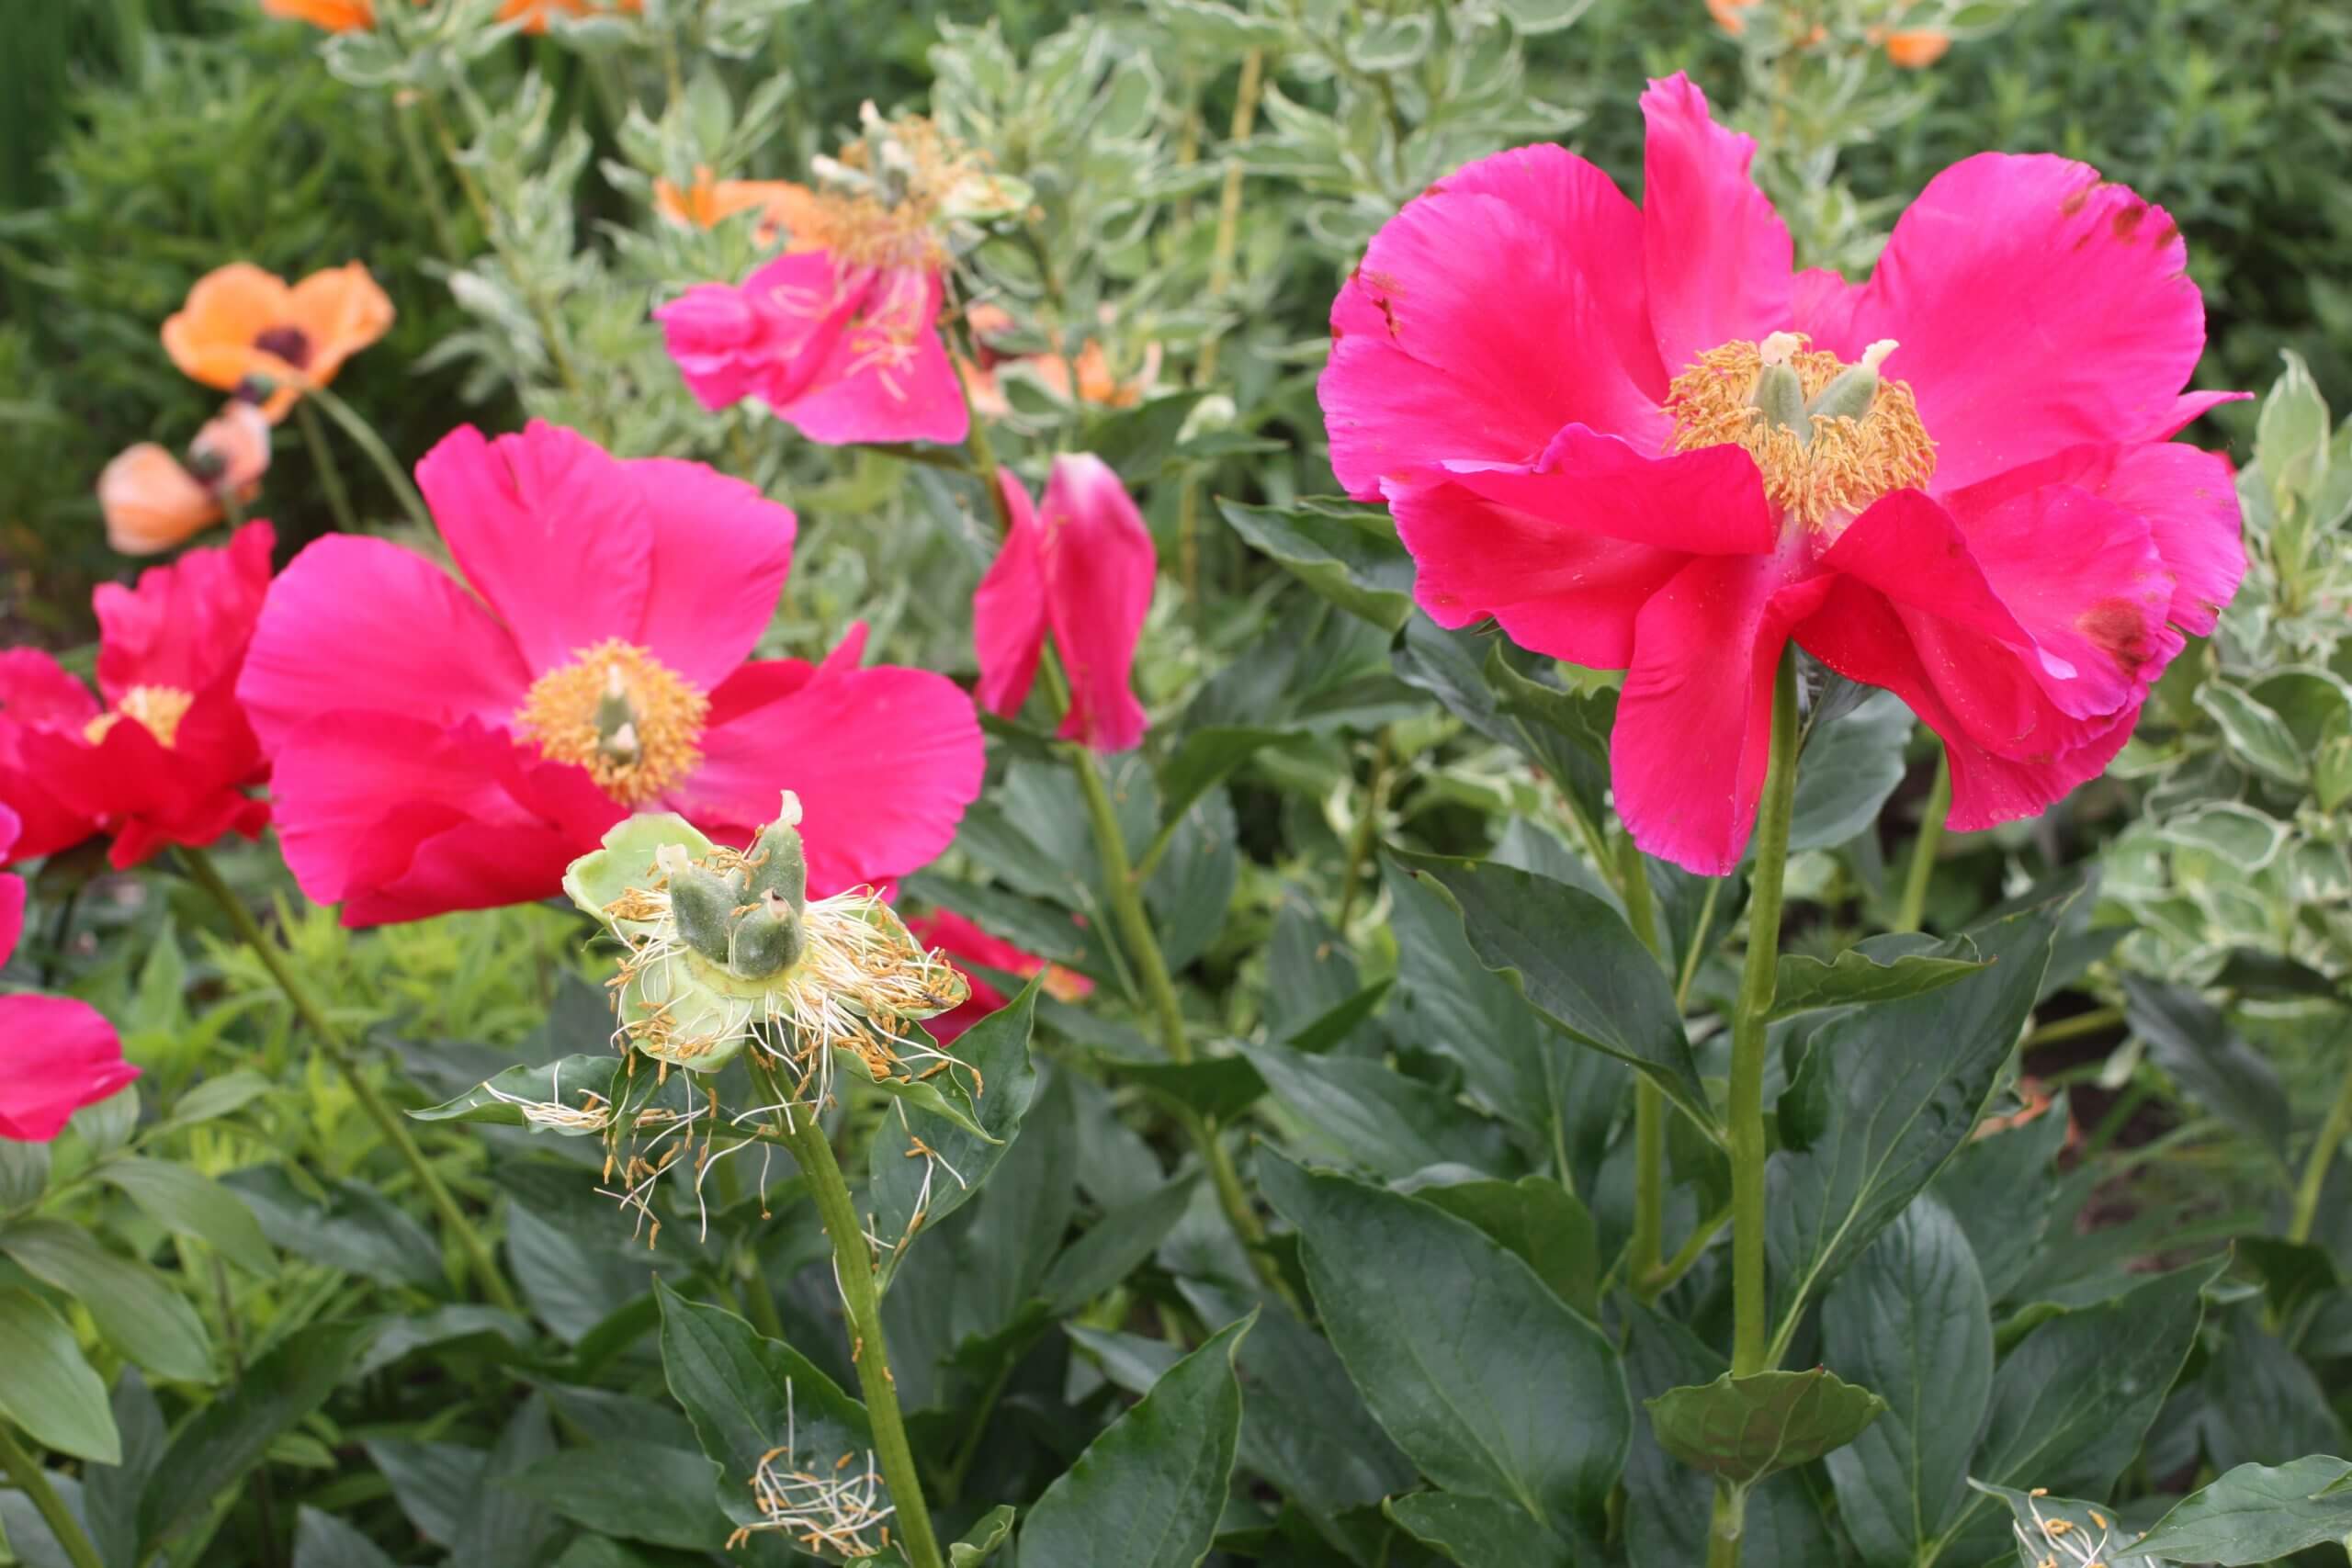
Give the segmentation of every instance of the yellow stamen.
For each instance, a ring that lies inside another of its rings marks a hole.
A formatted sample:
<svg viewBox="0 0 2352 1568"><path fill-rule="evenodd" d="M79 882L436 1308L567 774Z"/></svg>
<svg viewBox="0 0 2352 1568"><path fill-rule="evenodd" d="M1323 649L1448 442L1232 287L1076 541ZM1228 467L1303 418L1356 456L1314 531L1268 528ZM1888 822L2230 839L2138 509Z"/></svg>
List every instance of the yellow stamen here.
<svg viewBox="0 0 2352 1568"><path fill-rule="evenodd" d="M546 673L535 682L514 719L516 731L537 742L548 760L582 765L605 792L623 804L636 806L654 798L687 774L702 760L699 743L709 706L707 695L641 648L615 638L577 651L573 661Z"/></svg>
<svg viewBox="0 0 2352 1568"><path fill-rule="evenodd" d="M84 738L93 745L100 743L118 722L126 716L140 724L166 750L175 746L179 726L195 701L193 694L177 688L155 685L135 685L126 692L114 711L97 716L85 728Z"/></svg>
<svg viewBox="0 0 2352 1568"><path fill-rule="evenodd" d="M1753 400L1759 376L1768 366L1786 365L1795 372L1806 400L1813 400L1850 367L1830 353L1810 350L1803 334L1770 334L1761 345L1738 339L1709 351L1672 379L1664 407L1674 422L1668 450L1677 454L1724 444L1739 446L1753 457L1762 473L1767 498L1792 517L1814 527L1849 519L1891 491L1924 484L1935 469L1935 453L1907 383L1892 379L1881 380L1867 412L1858 418L1815 413L1804 434L1772 422ZM1874 372L1895 345L1875 342L1865 351L1859 365Z"/></svg>

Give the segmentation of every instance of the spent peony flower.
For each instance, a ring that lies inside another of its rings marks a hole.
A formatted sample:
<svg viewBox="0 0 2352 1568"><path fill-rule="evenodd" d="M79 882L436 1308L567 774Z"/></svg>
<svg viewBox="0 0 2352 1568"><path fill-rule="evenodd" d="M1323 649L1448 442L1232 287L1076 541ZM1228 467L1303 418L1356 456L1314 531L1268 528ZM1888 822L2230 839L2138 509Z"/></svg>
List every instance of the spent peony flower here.
<svg viewBox="0 0 2352 1568"><path fill-rule="evenodd" d="M85 1002L50 995L0 994L0 1138L24 1142L46 1142L54 1138L75 1111L113 1096L139 1077L140 1069L125 1062L114 1027ZM27 893L22 878L0 875L0 965L6 965L21 936ZM17 814L0 804L0 864L10 861L21 825Z"/></svg>
<svg viewBox="0 0 2352 1568"><path fill-rule="evenodd" d="M1747 175L1753 142L1716 126L1699 90L1680 75L1650 86L1645 205L1638 209L1593 165L1556 146L1526 147L1470 164L1412 202L1376 236L1334 305L1332 357L1318 387L1340 480L1359 500L1386 499L1417 567L1417 599L1440 624L1457 627L1491 616L1527 649L1625 675L1612 753L1617 807L1645 850L1718 875L1741 861L1766 769L1773 669L1789 638L1849 678L1894 690L1945 740L1954 784L1950 826L1970 830L2038 812L2102 770L2128 737L2149 688L2189 635L2210 632L2245 570L2232 471L2225 458L2168 439L2230 392L2182 393L2203 348L2203 310L2176 226L2162 210L2065 158L1981 153L1938 175L1901 220L1868 282L1792 269L1789 232Z"/></svg>
<svg viewBox="0 0 2352 1568"><path fill-rule="evenodd" d="M349 356L382 338L395 318L391 302L358 261L312 274L292 287L255 265L242 262L221 266L197 282L182 310L166 320L161 333L165 350L181 371L204 385L232 391L252 378L269 385L263 409L273 423L284 418L306 386L326 386Z"/></svg>
<svg viewBox="0 0 2352 1568"><path fill-rule="evenodd" d="M0 863L50 854L102 831L115 836L109 858L118 868L137 864L167 844L208 845L230 831L254 838L269 819L269 805L246 792L266 774L263 756L235 695L236 683L269 581L274 533L267 522L241 527L225 547L190 550L171 566L142 572L135 590L103 583L92 596L102 633L96 671L105 707L46 653L22 648L0 653L0 799L21 819L22 834Z"/></svg>
<svg viewBox="0 0 2352 1568"><path fill-rule="evenodd" d="M820 188L763 199L789 233L786 252L755 269L740 286L702 282L655 310L671 355L697 400L714 411L755 397L810 439L829 444L907 441L961 442L968 433L968 412L937 325L954 235L960 224L1019 206L1018 187L987 175L972 155L920 118L884 121L866 105L865 136L836 160L820 160Z"/></svg>
<svg viewBox="0 0 2352 1568"><path fill-rule="evenodd" d="M777 788L798 790L820 842L810 874L822 893L906 874L942 852L980 784L983 746L970 701L944 676L903 667L860 668L862 625L823 661L746 660L770 621L789 566L795 515L746 484L698 464L661 458L619 460L573 432L538 423L494 441L463 426L426 455L416 474L459 575L384 539L330 536L303 550L270 592L241 692L273 762L284 853L306 894L360 926L552 897L568 864L632 810L676 809L743 840L771 816Z"/></svg>
<svg viewBox="0 0 2352 1568"><path fill-rule="evenodd" d="M954 1042L974 1024L1007 1005L1010 998L967 964L1024 978L1043 973L1045 992L1062 1001L1075 1001L1091 993L1094 983L1087 977L1029 953L990 934L967 919L950 910L941 909L906 922L916 941L948 956L970 987L967 1000L929 1025L933 1036L943 1045Z"/></svg>
<svg viewBox="0 0 2352 1568"><path fill-rule="evenodd" d="M110 461L99 478L97 492L109 546L120 553L136 556L158 554L179 546L225 515L224 497L234 497L241 506L255 497L270 459L271 429L266 418L254 402L236 398L200 430L185 462L156 443L135 444Z"/></svg>
<svg viewBox="0 0 2352 1568"><path fill-rule="evenodd" d="M978 699L988 710L1008 718L1019 713L1035 681L1049 633L1070 686L1070 704L1058 735L1107 753L1138 745L1147 726L1147 714L1129 685L1134 655L1152 596L1158 557L1149 531L1114 471L1093 455L1064 455L1054 459L1042 509L1034 508L1026 489L1009 468L999 474L1012 524L997 558L978 584L974 600L974 636L979 671Z"/></svg>
<svg viewBox="0 0 2352 1568"><path fill-rule="evenodd" d="M562 879L565 892L628 950L614 988L618 1036L626 1047L666 1066L714 1074L750 1044L782 1068L794 1102L820 1105L830 1097L834 1051L854 1053L875 1079L908 1082L952 1064L952 1059L905 1032L907 1025L959 1007L968 996L965 980L944 958L924 949L876 891L863 886L810 900L799 802L786 790L779 813L741 852L714 843L680 816L662 814L629 818L606 834L600 849L573 862Z"/></svg>

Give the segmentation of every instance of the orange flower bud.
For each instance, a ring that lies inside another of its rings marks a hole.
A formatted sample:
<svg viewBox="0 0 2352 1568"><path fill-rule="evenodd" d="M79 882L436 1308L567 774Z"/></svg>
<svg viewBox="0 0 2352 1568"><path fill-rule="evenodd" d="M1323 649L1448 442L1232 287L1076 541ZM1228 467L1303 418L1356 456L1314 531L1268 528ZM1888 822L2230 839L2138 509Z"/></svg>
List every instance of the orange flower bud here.
<svg viewBox="0 0 2352 1568"><path fill-rule="evenodd" d="M1884 46L1888 59L1899 68L1917 70L1928 67L1942 58L1949 50L1951 40L1947 34L1933 28L1893 32L1886 37Z"/></svg>

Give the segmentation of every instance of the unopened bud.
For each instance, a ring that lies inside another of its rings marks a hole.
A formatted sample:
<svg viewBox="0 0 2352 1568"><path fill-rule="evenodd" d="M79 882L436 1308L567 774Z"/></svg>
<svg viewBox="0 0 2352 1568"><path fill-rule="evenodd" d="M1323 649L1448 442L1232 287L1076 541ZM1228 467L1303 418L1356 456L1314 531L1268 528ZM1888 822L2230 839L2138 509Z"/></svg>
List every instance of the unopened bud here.
<svg viewBox="0 0 2352 1568"><path fill-rule="evenodd" d="M1759 373L1751 401L1770 424L1795 432L1802 443L1811 431L1802 384L1794 368L1784 363L1768 363Z"/></svg>

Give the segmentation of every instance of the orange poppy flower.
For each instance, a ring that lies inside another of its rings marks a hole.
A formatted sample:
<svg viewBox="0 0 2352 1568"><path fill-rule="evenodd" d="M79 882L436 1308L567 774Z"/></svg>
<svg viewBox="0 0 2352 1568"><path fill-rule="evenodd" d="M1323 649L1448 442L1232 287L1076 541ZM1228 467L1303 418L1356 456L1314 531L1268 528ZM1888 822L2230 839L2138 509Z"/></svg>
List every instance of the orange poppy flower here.
<svg viewBox="0 0 2352 1568"><path fill-rule="evenodd" d="M187 463L156 443L138 443L111 460L100 477L97 491L109 546L124 555L155 555L185 542L224 515L223 494L235 493L242 502L253 499L270 459L270 425L254 403L233 400L198 433Z"/></svg>
<svg viewBox="0 0 2352 1568"><path fill-rule="evenodd" d="M1758 4L1759 0L1706 0L1707 9L1718 28L1727 35L1737 36L1746 31L1747 18L1744 13Z"/></svg>
<svg viewBox="0 0 2352 1568"><path fill-rule="evenodd" d="M374 0L260 0L260 10L270 16L306 22L330 32L372 29L376 21Z"/></svg>
<svg viewBox="0 0 2352 1568"><path fill-rule="evenodd" d="M1884 46L1888 59L1899 68L1917 70L1930 66L1944 56L1951 47L1951 39L1946 34L1932 28L1893 32L1885 38Z"/></svg>
<svg viewBox="0 0 2352 1568"><path fill-rule="evenodd" d="M684 191L664 177L654 181L655 206L660 214L672 222L709 229L747 209L763 212L753 234L763 247L775 243L780 231L795 251L820 248L825 243L822 199L808 187L787 181L715 180L707 167L698 167L693 186Z"/></svg>
<svg viewBox="0 0 2352 1568"><path fill-rule="evenodd" d="M957 356L967 392L978 412L998 418L1011 412L1011 405L998 381L997 368L1009 365L1020 365L1047 394L1063 402L1071 401L1071 375L1075 368L1079 401L1103 407L1136 407L1156 383L1162 355L1159 344L1147 344L1143 364L1136 377L1123 382L1114 376L1100 341L1089 337L1070 362L1058 354L1007 355L996 350L991 342L1017 326L1013 317L999 306L983 302L967 309L966 321L978 355L978 365Z"/></svg>
<svg viewBox="0 0 2352 1568"><path fill-rule="evenodd" d="M641 10L641 0L507 0L497 14L497 21L520 21L526 33L538 34L547 31L550 17L559 14L578 17L604 13L635 14Z"/></svg>
<svg viewBox="0 0 2352 1568"><path fill-rule="evenodd" d="M393 306L362 265L356 262L311 275L295 287L251 264L236 263L217 269L195 284L182 310L164 321L161 340L181 371L204 385L232 390L250 377L265 377L275 385L263 407L272 423L285 417L305 385L328 384L346 357L381 338L394 319Z"/></svg>

